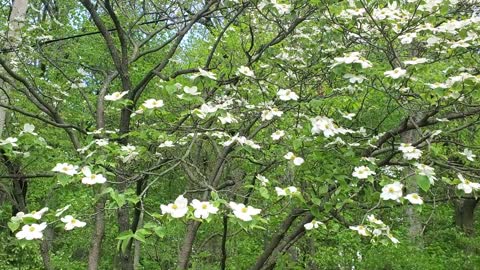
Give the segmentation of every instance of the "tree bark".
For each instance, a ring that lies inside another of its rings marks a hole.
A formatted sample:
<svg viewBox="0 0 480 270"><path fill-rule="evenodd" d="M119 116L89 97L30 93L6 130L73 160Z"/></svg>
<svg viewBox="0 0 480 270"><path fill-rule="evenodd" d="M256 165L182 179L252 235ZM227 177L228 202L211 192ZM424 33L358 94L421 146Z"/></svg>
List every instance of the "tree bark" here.
<svg viewBox="0 0 480 270"><path fill-rule="evenodd" d="M284 238L278 245L272 253L268 260L264 262L260 269L265 270L273 270L275 267L279 257L289 250L289 248L299 240L305 233L305 229L304 225L307 223L312 221L314 217L311 213L307 213L307 214L302 220L295 228L290 235Z"/></svg>
<svg viewBox="0 0 480 270"><path fill-rule="evenodd" d="M104 235L105 223L105 215L104 210L106 198L102 196L97 203L95 209L96 213L95 214L95 229L91 241L91 246L88 259L88 270L95 270L98 268L101 251L101 246Z"/></svg>
<svg viewBox="0 0 480 270"><path fill-rule="evenodd" d="M466 198L464 199L460 199L455 202L455 224L467 235L471 237L475 236L475 228L474 223L475 209L478 203L478 199L472 198Z"/></svg>
<svg viewBox="0 0 480 270"><path fill-rule="evenodd" d="M418 213L415 212L415 206L408 205L406 210L406 214L409 222L409 232L408 234L411 240L416 243L420 246L422 246L421 236L422 234L422 223ZM401 134L401 141L404 143L414 144L418 139L418 130L412 129L405 132ZM408 177L406 184L406 193L418 193L418 186L414 177ZM412 116L409 121L415 122L417 119L421 119L421 116ZM412 169L407 169L403 174L408 175L415 173Z"/></svg>
<svg viewBox="0 0 480 270"><path fill-rule="evenodd" d="M135 240L134 243L134 256L133 261L134 269L136 270L140 269L140 265L141 249L141 242L137 240ZM142 208L137 226L137 229L142 227L143 225L143 221L144 213Z"/></svg>
<svg viewBox="0 0 480 270"><path fill-rule="evenodd" d="M228 217L225 213L225 215L223 215L223 230L221 246L221 254L222 252L220 267L221 270L225 270L226 269L227 253L226 246L227 240L228 234L227 236L228 230Z"/></svg>
<svg viewBox="0 0 480 270"><path fill-rule="evenodd" d="M47 227L44 231L44 238L40 243L40 250L43 263L44 267L44 269L49 270L53 270L54 268L51 262L49 253L53 239L53 232L54 234L53 228Z"/></svg>
<svg viewBox="0 0 480 270"><path fill-rule="evenodd" d="M14 47L18 46L21 42L21 35L20 30L23 25L25 18L28 6L28 0L15 0L12 4L10 17L9 18L9 30L7 34L8 42L7 47ZM6 126L7 118L7 109L3 107L0 107L0 138L2 137L4 130ZM0 81L1 86L0 89L5 89L2 91L0 91L0 103L5 104L9 102L7 97L9 88L4 86L2 81Z"/></svg>
<svg viewBox="0 0 480 270"><path fill-rule="evenodd" d="M13 215L20 211L26 211L27 179L22 175L20 167L16 162L12 161L4 155L2 155L8 170L11 175L20 176L12 179L13 196L15 201L12 208ZM12 4L10 17L9 18L9 30L7 34L8 42L7 46L12 47L18 46L21 42L21 28L25 19L28 6L28 0L15 0ZM0 138L2 137L7 123L7 109L3 107L0 107ZM0 81L0 89L4 89L0 93L0 103L5 104L9 103L7 98L9 86L2 81Z"/></svg>
<svg viewBox="0 0 480 270"><path fill-rule="evenodd" d="M285 236L285 235L292 225L293 223L304 211L299 209L293 209L289 215L282 223L277 233L273 235L273 236L269 243L265 248L264 251L257 260L254 266L249 270L261 270L264 265L278 246Z"/></svg>
<svg viewBox="0 0 480 270"><path fill-rule="evenodd" d="M105 214L104 210L106 201L106 194L102 194L95 207L95 228L92 237L91 242L91 246L88 259L88 270L94 270L98 269L100 259L102 243L104 237L105 225ZM104 98L112 81L115 77L115 73L110 73L107 77L100 91L97 99L96 110L96 125L97 129L101 129L105 128L105 115Z"/></svg>
<svg viewBox="0 0 480 270"><path fill-rule="evenodd" d="M188 226L187 229L186 236L182 245L178 258L177 268L183 270L188 269L188 265L190 256L191 254L193 243L195 239L196 234L201 223L197 221L191 221Z"/></svg>

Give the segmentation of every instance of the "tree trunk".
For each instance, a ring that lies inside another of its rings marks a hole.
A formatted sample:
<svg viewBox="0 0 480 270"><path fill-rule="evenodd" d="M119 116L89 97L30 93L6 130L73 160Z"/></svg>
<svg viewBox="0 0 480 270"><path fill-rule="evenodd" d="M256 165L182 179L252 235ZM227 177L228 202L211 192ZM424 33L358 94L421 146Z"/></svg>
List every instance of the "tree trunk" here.
<svg viewBox="0 0 480 270"><path fill-rule="evenodd" d="M186 235L178 257L178 259L177 268L183 270L188 269L189 260L192 249L193 243L194 240L198 229L199 228L201 223L197 221L191 221L188 226Z"/></svg>
<svg viewBox="0 0 480 270"><path fill-rule="evenodd" d="M53 228L47 227L44 231L44 238L40 243L40 250L44 267L44 269L49 270L53 270L54 268L51 262L50 258L49 251L51 248L51 244L53 240L53 235L54 233Z"/></svg>
<svg viewBox="0 0 480 270"><path fill-rule="evenodd" d="M283 239L294 222L304 211L300 209L293 209L287 217L282 223L277 233L273 235L270 241L266 247L263 252L258 258L254 265L249 270L259 270L263 268L267 261Z"/></svg>
<svg viewBox="0 0 480 270"><path fill-rule="evenodd" d="M101 250L101 246L104 235L105 223L105 215L104 210L106 198L102 196L97 203L95 209L96 212L95 217L95 229L91 241L91 247L88 259L88 270L96 270L98 267L100 256Z"/></svg>
<svg viewBox="0 0 480 270"><path fill-rule="evenodd" d="M409 236L412 241L416 243L421 247L423 243L421 238L422 234L422 223L420 218L417 212L415 212L415 207L409 204L406 209L406 213L409 223ZM414 129L405 132L401 134L401 140L403 143L407 143L414 144L418 139L418 131ZM406 183L406 193L418 193L418 186L415 180L415 178L409 177ZM404 173L405 175L409 175L415 172L411 169L407 169ZM415 121L419 117L413 116L415 117L411 117L411 121Z"/></svg>
<svg viewBox="0 0 480 270"><path fill-rule="evenodd" d="M25 18L28 6L28 0L14 0L12 4L10 17L9 20L9 30L7 36L9 44L6 44L6 47L10 47L12 48L18 46L21 42L21 34L20 30L23 25ZM4 130L6 126L7 118L7 109L3 107L0 107L0 138L2 137ZM4 104L8 102L8 86L1 81L0 82L0 89L3 89L0 92L0 103Z"/></svg>
<svg viewBox="0 0 480 270"><path fill-rule="evenodd" d="M136 270L140 269L140 265L141 249L141 242L137 240L134 240L134 251L133 249L134 255L133 261L134 269ZM140 213L139 219L137 225L137 229L142 227L143 225L144 212L143 211L143 206L142 204L142 209Z"/></svg>
<svg viewBox="0 0 480 270"><path fill-rule="evenodd" d="M28 6L28 0L15 0L12 4L9 20L9 30L7 34L8 42L5 46L12 48L21 44L21 33L20 31L23 25L25 19ZM12 209L13 215L20 211L25 211L26 207L26 199L27 183L25 177L17 177L12 179L13 196L15 201ZM10 174L17 176L21 175L20 166L5 156L3 156L5 163ZM0 138L3 136L7 122L7 109L3 107L0 107ZM4 104L8 103L8 98L9 86L2 81L0 81L0 99L0 103Z"/></svg>
<svg viewBox="0 0 480 270"><path fill-rule="evenodd" d="M117 210L117 220L119 228L119 233L121 233L130 230L129 211L130 213L128 203L127 203L121 207ZM117 265L118 269L127 270L133 270L133 260L131 252L131 248L124 251L126 252L119 252L117 258ZM119 193L123 193L126 189L126 183L120 183L119 186ZM126 181L126 179L121 179L120 177L121 181Z"/></svg>
<svg viewBox="0 0 480 270"><path fill-rule="evenodd" d="M464 199L460 199L455 202L455 224L467 235L471 237L475 235L474 219L475 209L477 205L479 199L469 198Z"/></svg>

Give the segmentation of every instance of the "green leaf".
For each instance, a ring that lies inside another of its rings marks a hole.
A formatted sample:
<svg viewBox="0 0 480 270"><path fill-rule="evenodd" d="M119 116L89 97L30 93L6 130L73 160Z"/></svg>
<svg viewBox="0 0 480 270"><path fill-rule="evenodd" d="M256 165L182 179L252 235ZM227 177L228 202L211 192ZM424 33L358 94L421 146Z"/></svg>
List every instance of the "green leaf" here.
<svg viewBox="0 0 480 270"><path fill-rule="evenodd" d="M268 191L265 187L261 187L259 190L260 194L263 198L268 199L270 196Z"/></svg>
<svg viewBox="0 0 480 270"><path fill-rule="evenodd" d="M19 228L20 224L16 222L8 222L7 224L8 226L11 231L12 232L16 231Z"/></svg>
<svg viewBox="0 0 480 270"><path fill-rule="evenodd" d="M160 238L161 238L165 237L166 233L166 231L164 227L158 227L154 229L155 234Z"/></svg>
<svg viewBox="0 0 480 270"><path fill-rule="evenodd" d="M427 192L430 188L431 184L430 185L430 181L427 176L419 175L416 176L416 180L417 184L423 191Z"/></svg>
<svg viewBox="0 0 480 270"><path fill-rule="evenodd" d="M141 232L140 234L138 231L133 235L133 238L143 243L147 242L146 241L144 236Z"/></svg>
<svg viewBox="0 0 480 270"><path fill-rule="evenodd" d="M60 185L62 185L62 187L64 187L73 181L73 178L70 176L62 174L58 174L60 175L57 175L57 179Z"/></svg>
<svg viewBox="0 0 480 270"><path fill-rule="evenodd" d="M218 200L219 198L218 193L216 191L212 191L211 194L212 199L214 200Z"/></svg>
<svg viewBox="0 0 480 270"><path fill-rule="evenodd" d="M37 223L37 219L36 219L32 217L24 217L23 216L22 221L27 224Z"/></svg>
<svg viewBox="0 0 480 270"><path fill-rule="evenodd" d="M120 194L114 191L113 190L110 194L111 198L117 203L118 207L122 207L126 202L125 196L124 194Z"/></svg>
<svg viewBox="0 0 480 270"><path fill-rule="evenodd" d="M113 188L112 187L108 187L101 191L100 195L103 195L108 193L115 192Z"/></svg>
<svg viewBox="0 0 480 270"><path fill-rule="evenodd" d="M134 235L132 231L130 230L126 231L125 231L121 233L120 234L116 239L119 240L127 240L133 237Z"/></svg>
<svg viewBox="0 0 480 270"><path fill-rule="evenodd" d="M321 204L321 200L319 198L315 197L314 197L312 198L311 199L312 203L315 205L320 205Z"/></svg>

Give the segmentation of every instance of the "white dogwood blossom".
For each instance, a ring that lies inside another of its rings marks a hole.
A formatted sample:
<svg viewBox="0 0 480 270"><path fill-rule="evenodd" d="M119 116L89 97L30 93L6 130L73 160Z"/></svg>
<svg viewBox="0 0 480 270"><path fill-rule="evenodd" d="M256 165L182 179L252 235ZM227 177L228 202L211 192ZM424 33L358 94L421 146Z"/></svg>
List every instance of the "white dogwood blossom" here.
<svg viewBox="0 0 480 270"><path fill-rule="evenodd" d="M416 148L410 144L408 143L401 143L397 150L399 150L403 153L403 157L408 160L417 159L418 159L421 157L422 153L422 151Z"/></svg>
<svg viewBox="0 0 480 270"><path fill-rule="evenodd" d="M84 176L81 181L82 181L82 183L87 185L102 184L106 182L106 178L101 174L96 174L92 173L89 167L85 166L81 170Z"/></svg>
<svg viewBox="0 0 480 270"><path fill-rule="evenodd" d="M322 222L314 220L311 221L311 222L304 224L305 231L306 230L310 230L318 228L319 226L323 224Z"/></svg>
<svg viewBox="0 0 480 270"><path fill-rule="evenodd" d="M78 170L77 172L78 167L67 163L57 163L55 167L52 170L52 171L62 173L71 176L78 174Z"/></svg>
<svg viewBox="0 0 480 270"><path fill-rule="evenodd" d="M284 158L292 161L294 165L299 166L304 163L304 159L300 157L298 157L294 154L292 152L288 152L288 153L284 155Z"/></svg>
<svg viewBox="0 0 480 270"><path fill-rule="evenodd" d="M366 227L362 225L357 225L359 226L349 226L350 229L358 232L358 234L365 236L371 235L370 234L370 233L367 228L368 227Z"/></svg>
<svg viewBox="0 0 480 270"><path fill-rule="evenodd" d="M229 140L223 143L223 146L229 146L233 143L236 142L241 145L246 145L254 149L260 149L261 147L261 146L257 144L252 140L248 139L244 136L239 136L238 134L234 136Z"/></svg>
<svg viewBox="0 0 480 270"><path fill-rule="evenodd" d="M295 101L298 100L299 96L296 93L291 90L287 89L281 89L277 92L277 96L279 96L279 99L284 101L295 100Z"/></svg>
<svg viewBox="0 0 480 270"><path fill-rule="evenodd" d="M427 176L431 184L433 185L435 180L437 179L435 175L434 168L424 164L416 163L414 164L418 170L419 175L422 175Z"/></svg>
<svg viewBox="0 0 480 270"><path fill-rule="evenodd" d="M412 58L412 59L404 61L403 63L406 65L414 65L426 63L429 61L427 58Z"/></svg>
<svg viewBox="0 0 480 270"><path fill-rule="evenodd" d="M107 101L117 101L121 99L127 94L128 94L128 91L125 91L121 92L115 92L111 94L105 95L105 98L103 98Z"/></svg>
<svg viewBox="0 0 480 270"><path fill-rule="evenodd" d="M461 182L461 183L457 185L457 187L459 190L463 190L466 194L469 194L473 192L471 191L475 191L480 189L480 183L478 183L472 182L464 178L462 174L458 174L458 177Z"/></svg>
<svg viewBox="0 0 480 270"><path fill-rule="evenodd" d="M143 106L144 107L147 109L153 109L160 108L164 106L164 104L163 100L149 99L148 99L144 101Z"/></svg>
<svg viewBox="0 0 480 270"><path fill-rule="evenodd" d="M408 200L411 204L423 204L423 199L416 193L413 193L406 195L404 198Z"/></svg>
<svg viewBox="0 0 480 270"><path fill-rule="evenodd" d="M161 205L161 210L163 215L168 214L169 214L174 218L180 218L184 216L185 216L188 211L188 201L183 195L179 195L173 203L169 203L168 205Z"/></svg>
<svg viewBox="0 0 480 270"><path fill-rule="evenodd" d="M474 161L474 159L476 156L470 149L466 148L460 153L460 154L466 157L466 159L470 161Z"/></svg>
<svg viewBox="0 0 480 270"><path fill-rule="evenodd" d="M384 73L385 76L394 79L398 79L405 76L407 73L407 71L401 68L395 68L394 70L386 71Z"/></svg>
<svg viewBox="0 0 480 270"><path fill-rule="evenodd" d="M33 211L29 213L25 214L24 212L18 212L15 217L16 217L17 220L20 220L26 218L32 218L38 220L40 220L42 217L49 209L48 207L45 207L38 211Z"/></svg>
<svg viewBox="0 0 480 270"><path fill-rule="evenodd" d="M343 78L348 79L351 84L354 84L361 83L368 78L364 77L366 76L361 75L349 74L348 73L344 75Z"/></svg>
<svg viewBox="0 0 480 270"><path fill-rule="evenodd" d="M254 73L249 67L243 66L242 66L238 68L238 71L239 73L249 77L253 77L254 79L255 75Z"/></svg>
<svg viewBox="0 0 480 270"><path fill-rule="evenodd" d="M86 224L86 223L77 219L70 215L68 215L62 218L61 219L62 222L65 223L64 229L67 230L71 230L75 228L81 228L87 225Z"/></svg>
<svg viewBox="0 0 480 270"><path fill-rule="evenodd" d="M282 196L289 196L293 195L293 194L298 192L298 190L297 188L293 186L290 186L285 188L275 187L275 190L277 194L277 196L281 197Z"/></svg>
<svg viewBox="0 0 480 270"><path fill-rule="evenodd" d="M206 219L211 214L215 214L217 213L219 209L217 207L213 206L213 204L207 201L200 201L196 199L194 199L191 203L190 205L195 209L194 212L194 216L197 218Z"/></svg>
<svg viewBox="0 0 480 270"><path fill-rule="evenodd" d="M274 117L281 117L283 114L284 113L276 108L270 108L270 109L262 111L262 116L261 114L262 121L266 121L274 119L272 118Z"/></svg>
<svg viewBox="0 0 480 270"><path fill-rule="evenodd" d="M266 186L269 182L269 181L265 176L258 174L257 176L256 174L256 179L258 179L259 180L261 185L264 186Z"/></svg>
<svg viewBox="0 0 480 270"><path fill-rule="evenodd" d="M198 77L205 77L209 78L213 80L215 80L217 79L215 74L213 72L207 71L201 68L198 68L199 71L191 76L191 79L196 79Z"/></svg>
<svg viewBox="0 0 480 270"><path fill-rule="evenodd" d="M382 192L380 196L383 200L399 200L399 198L401 198L403 193L402 188L403 190L403 184L399 183L401 182L396 181L396 182L386 185L382 188Z"/></svg>
<svg viewBox="0 0 480 270"><path fill-rule="evenodd" d="M258 209L251 206L246 206L242 203L230 202L229 205L232 208L234 216L244 221L251 221L253 216L260 214L261 210L262 209Z"/></svg>
<svg viewBox="0 0 480 270"><path fill-rule="evenodd" d="M18 239L32 240L35 239L42 239L43 237L43 231L47 226L46 222L44 222L40 224L36 224L24 225L21 230L22 231L17 232L15 236Z"/></svg>
<svg viewBox="0 0 480 270"><path fill-rule="evenodd" d="M7 138L3 140L0 140L0 146L6 145L9 144L13 147L18 147L18 144L16 143L18 140L18 138L10 137Z"/></svg>
<svg viewBox="0 0 480 270"><path fill-rule="evenodd" d="M285 131L282 130L278 130L273 133L271 135L272 140L277 141L275 140L279 140L285 135Z"/></svg>
<svg viewBox="0 0 480 270"><path fill-rule="evenodd" d="M334 122L333 123L333 119L323 116L317 116L317 117L310 119L312 126L311 132L315 135L316 134L323 133L324 136L328 138L335 135L340 132L338 132L338 128Z"/></svg>
<svg viewBox="0 0 480 270"><path fill-rule="evenodd" d="M198 88L196 86L188 87L190 86L185 86L183 89L183 91L187 94L196 96L197 95L201 94L202 93L198 92Z"/></svg>
<svg viewBox="0 0 480 270"><path fill-rule="evenodd" d="M238 120L231 114L227 112L225 116L219 116L218 118L222 125L223 124L238 123Z"/></svg>
<svg viewBox="0 0 480 270"><path fill-rule="evenodd" d="M35 126L34 125L29 123L25 123L23 127L23 129L20 133L19 135L22 136L20 135L26 134L30 134L34 136L36 136L39 134L34 132L35 128Z"/></svg>
<svg viewBox="0 0 480 270"><path fill-rule="evenodd" d="M362 57L360 52L352 52L350 53L344 53L344 57L335 57L334 59L334 63L332 67L342 64L349 64L356 63L360 64L363 69L368 68L372 67L372 66L371 62L367 60Z"/></svg>
<svg viewBox="0 0 480 270"><path fill-rule="evenodd" d="M354 173L353 171L352 176L357 178L360 179L367 179L369 176L377 174L368 167L364 166L354 167Z"/></svg>

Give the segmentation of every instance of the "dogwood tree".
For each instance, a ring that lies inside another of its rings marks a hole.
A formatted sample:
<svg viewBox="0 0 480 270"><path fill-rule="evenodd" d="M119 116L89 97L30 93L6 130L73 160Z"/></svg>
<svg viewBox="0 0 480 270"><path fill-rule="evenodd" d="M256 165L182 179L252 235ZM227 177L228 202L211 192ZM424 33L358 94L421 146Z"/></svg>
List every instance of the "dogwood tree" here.
<svg viewBox="0 0 480 270"><path fill-rule="evenodd" d="M73 1L17 1L0 1L6 23L1 25L0 85L1 91L0 132L2 219L11 232L1 234L2 240L38 249L45 269L72 268L64 264L62 249L71 246L71 238L87 248L76 264L89 269L189 269L220 265L220 269L273 269L289 253L289 266L317 268L314 258L323 238L347 233L367 246L379 244L394 246L405 241L421 242L421 236L430 223L421 213L433 213L439 203L456 202L456 220L466 233L473 233L473 213L480 184L476 156L480 112L478 62L480 16L476 1L439 0L351 1L298 0L294 1L242 0L170 1L156 0L134 1L87 0ZM302 261L293 253L295 249L308 259Z"/></svg>

